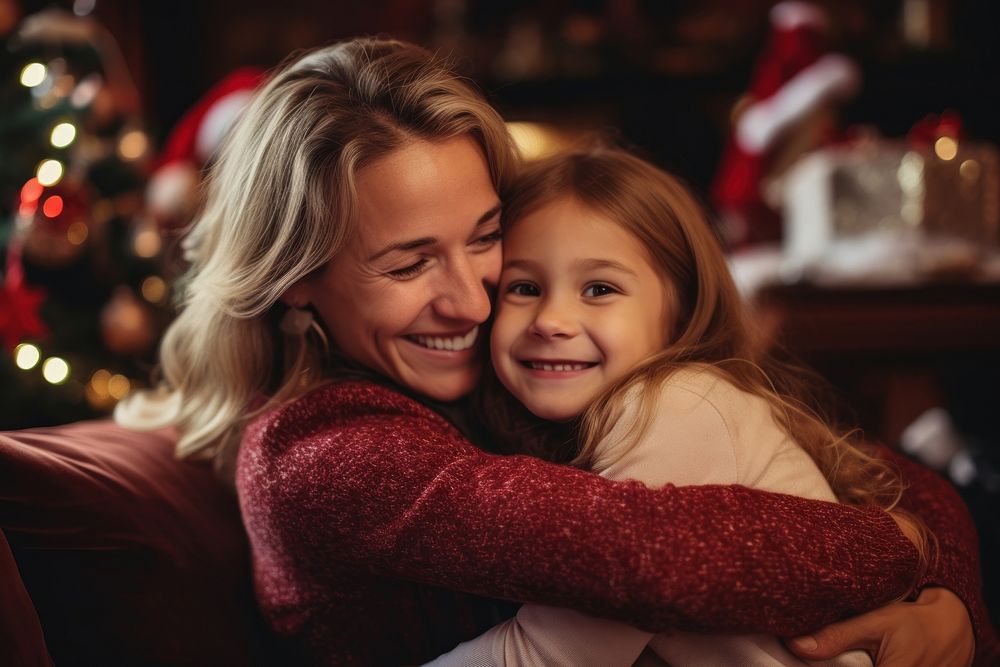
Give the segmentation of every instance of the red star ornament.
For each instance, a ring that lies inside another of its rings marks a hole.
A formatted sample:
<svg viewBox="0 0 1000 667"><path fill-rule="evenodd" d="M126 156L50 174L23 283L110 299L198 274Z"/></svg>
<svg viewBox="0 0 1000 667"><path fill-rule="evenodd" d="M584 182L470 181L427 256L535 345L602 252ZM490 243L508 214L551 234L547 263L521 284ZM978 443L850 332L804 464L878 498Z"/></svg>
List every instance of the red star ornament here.
<svg viewBox="0 0 1000 667"><path fill-rule="evenodd" d="M48 329L38 313L45 298L45 291L24 285L16 286L6 283L0 286L0 335L6 348L11 351L25 338L42 338L48 334Z"/></svg>

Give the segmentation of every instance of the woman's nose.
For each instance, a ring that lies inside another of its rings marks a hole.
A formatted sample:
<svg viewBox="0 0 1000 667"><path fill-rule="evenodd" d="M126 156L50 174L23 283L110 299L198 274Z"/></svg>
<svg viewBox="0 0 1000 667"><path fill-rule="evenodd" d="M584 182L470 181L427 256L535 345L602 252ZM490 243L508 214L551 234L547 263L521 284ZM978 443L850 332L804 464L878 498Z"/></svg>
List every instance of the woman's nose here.
<svg viewBox="0 0 1000 667"><path fill-rule="evenodd" d="M532 335L545 339L572 338L578 333L579 328L571 306L554 295L550 295L542 300L539 306L534 319L531 324L530 331Z"/></svg>
<svg viewBox="0 0 1000 667"><path fill-rule="evenodd" d="M496 273L488 262L478 261L474 258L464 257L454 262L445 276L439 297L435 301L435 308L439 315L449 319L481 323L487 320L491 312L491 291L496 285Z"/></svg>

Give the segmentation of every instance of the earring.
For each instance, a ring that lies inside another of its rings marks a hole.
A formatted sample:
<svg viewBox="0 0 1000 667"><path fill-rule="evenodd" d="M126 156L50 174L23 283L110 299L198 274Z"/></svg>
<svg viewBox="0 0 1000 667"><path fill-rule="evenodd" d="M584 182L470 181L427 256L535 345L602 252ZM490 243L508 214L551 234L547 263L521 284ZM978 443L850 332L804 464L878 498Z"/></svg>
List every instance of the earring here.
<svg viewBox="0 0 1000 667"><path fill-rule="evenodd" d="M282 318L279 327L285 333L291 335L304 335L314 323L313 313L309 310L291 306L287 311Z"/></svg>

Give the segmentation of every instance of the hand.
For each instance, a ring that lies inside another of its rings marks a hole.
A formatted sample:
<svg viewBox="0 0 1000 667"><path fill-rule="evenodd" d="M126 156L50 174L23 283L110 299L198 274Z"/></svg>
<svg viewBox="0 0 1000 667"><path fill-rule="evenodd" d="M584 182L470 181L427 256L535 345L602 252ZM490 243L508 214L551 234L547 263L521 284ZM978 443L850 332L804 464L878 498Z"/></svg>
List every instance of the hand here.
<svg viewBox="0 0 1000 667"><path fill-rule="evenodd" d="M828 625L809 636L792 639L787 642L789 648L801 658L814 660L829 659L851 649L865 649L874 657L877 667L969 667L974 657L975 642L970 618L964 604L954 593L944 588L926 588L914 602L898 602L846 620Z"/></svg>

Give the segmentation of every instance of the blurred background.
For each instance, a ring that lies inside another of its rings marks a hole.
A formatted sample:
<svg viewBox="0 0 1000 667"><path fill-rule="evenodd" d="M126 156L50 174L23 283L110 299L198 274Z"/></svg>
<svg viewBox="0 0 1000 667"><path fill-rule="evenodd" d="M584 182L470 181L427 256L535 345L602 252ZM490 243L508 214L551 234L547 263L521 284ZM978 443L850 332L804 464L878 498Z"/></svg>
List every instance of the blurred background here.
<svg viewBox="0 0 1000 667"><path fill-rule="evenodd" d="M452 57L498 106L527 157L537 156L600 132L679 175L697 192L731 254L734 273L758 317L767 345L783 345L830 380L849 421L861 425L867 437L900 447L951 478L968 502L980 528L986 564L1000 556L997 389L1000 366L1000 161L1000 7L990 0L841 0L806 4L757 0L512 0L369 0L363 2L227 0L157 3L102 0L43 2L0 0L0 337L0 430L48 425L107 415L122 395L153 380L156 344L172 316L170 283L183 270L177 240L196 207L201 171L262 75L295 51L362 34L384 34L417 42ZM997 614L997 573L986 568L987 593Z"/></svg>

